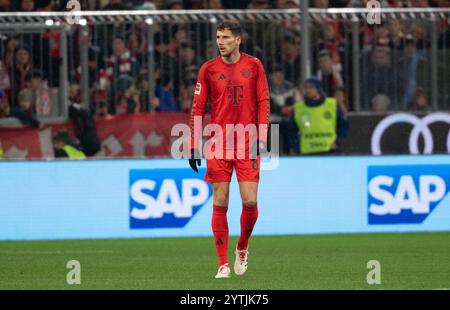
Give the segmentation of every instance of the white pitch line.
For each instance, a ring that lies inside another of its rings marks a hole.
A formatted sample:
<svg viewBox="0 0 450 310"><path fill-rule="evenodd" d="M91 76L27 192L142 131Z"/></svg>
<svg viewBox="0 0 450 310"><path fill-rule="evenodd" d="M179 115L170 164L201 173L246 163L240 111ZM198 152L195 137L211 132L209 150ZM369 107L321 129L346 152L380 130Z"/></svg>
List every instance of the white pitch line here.
<svg viewBox="0 0 450 310"><path fill-rule="evenodd" d="M115 252L108 250L93 250L91 251L87 250L83 250L75 251L77 250L72 251L68 250L69 251L57 251L59 250L53 251L33 251L13 250L8 250L4 251L0 251L0 254L111 254Z"/></svg>

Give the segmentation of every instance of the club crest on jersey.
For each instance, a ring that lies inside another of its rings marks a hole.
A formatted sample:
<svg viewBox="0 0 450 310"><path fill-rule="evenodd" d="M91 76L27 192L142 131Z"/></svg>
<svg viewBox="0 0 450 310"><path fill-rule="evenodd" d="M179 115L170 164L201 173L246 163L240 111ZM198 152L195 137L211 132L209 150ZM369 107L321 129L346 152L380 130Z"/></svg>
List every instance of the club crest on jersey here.
<svg viewBox="0 0 450 310"><path fill-rule="evenodd" d="M201 91L201 83L197 83L195 89L194 94L199 95L200 95Z"/></svg>
<svg viewBox="0 0 450 310"><path fill-rule="evenodd" d="M252 74L251 71L247 68L245 68L241 70L241 73L242 77L246 78L247 79L251 78Z"/></svg>

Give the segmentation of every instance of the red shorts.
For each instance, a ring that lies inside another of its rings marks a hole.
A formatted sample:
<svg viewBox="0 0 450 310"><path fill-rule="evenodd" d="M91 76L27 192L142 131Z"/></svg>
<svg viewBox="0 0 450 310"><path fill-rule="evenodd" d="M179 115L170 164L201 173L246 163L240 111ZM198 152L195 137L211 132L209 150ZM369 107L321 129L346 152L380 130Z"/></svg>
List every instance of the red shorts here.
<svg viewBox="0 0 450 310"><path fill-rule="evenodd" d="M258 156L256 160L246 159L234 159L230 160L222 159L208 159L206 162L207 168L204 180L208 182L230 182L233 172L233 168L235 168L238 182L259 182L260 162L260 157Z"/></svg>

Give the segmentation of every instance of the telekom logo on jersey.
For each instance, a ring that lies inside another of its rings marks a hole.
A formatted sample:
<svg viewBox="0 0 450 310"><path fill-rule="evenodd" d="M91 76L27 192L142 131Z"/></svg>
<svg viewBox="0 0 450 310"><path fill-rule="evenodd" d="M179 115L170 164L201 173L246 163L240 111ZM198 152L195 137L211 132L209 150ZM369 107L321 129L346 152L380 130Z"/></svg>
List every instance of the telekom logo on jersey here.
<svg viewBox="0 0 450 310"><path fill-rule="evenodd" d="M267 140L264 134L268 132L269 125L265 124L249 124L244 126L243 124L226 124L224 133L223 126L213 123L208 124L203 128L202 116L195 116L193 128L194 132L200 133L200 138L207 138L203 144L203 139L200 139L198 147L206 159L244 159L248 158L252 159L256 159L256 154L257 140ZM176 159L189 158L191 155L191 127L186 124L176 124L171 131L171 136L175 138L172 143L171 150L172 157ZM278 168L279 146L279 124L270 124L270 149L260 155L265 159L261 164L261 169L271 170Z"/></svg>

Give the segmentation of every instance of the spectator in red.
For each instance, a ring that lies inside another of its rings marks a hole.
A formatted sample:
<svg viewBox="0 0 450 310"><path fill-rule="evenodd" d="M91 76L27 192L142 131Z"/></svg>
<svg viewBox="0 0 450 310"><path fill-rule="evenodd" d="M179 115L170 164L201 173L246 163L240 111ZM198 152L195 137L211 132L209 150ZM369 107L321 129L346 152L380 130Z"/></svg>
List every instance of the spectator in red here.
<svg viewBox="0 0 450 310"><path fill-rule="evenodd" d="M126 47L124 38L121 36L115 36L113 43L113 54L108 61L107 65L106 74L110 82L109 84L115 86L117 79L121 76L136 76L139 71L139 65L135 58L131 56L130 51ZM117 101L119 97L123 98L123 94L128 87L123 89L120 93L117 87L110 87L109 92L109 105L111 108L110 112L113 114L115 113L115 107L118 101ZM134 107L130 108L131 109L119 107L118 111L130 111L134 110Z"/></svg>
<svg viewBox="0 0 450 310"><path fill-rule="evenodd" d="M381 41L385 44L390 44L390 40L389 37L390 35L389 30L386 25L382 24L383 25L369 25L366 22L362 28L363 40L363 49L364 51L368 51L372 50L372 47L377 44Z"/></svg>
<svg viewBox="0 0 450 310"><path fill-rule="evenodd" d="M316 44L315 49L316 51L320 51L326 48L330 53L332 60L333 64L337 64L342 65L344 46L343 38L342 37L338 30L339 26L335 21L327 20L320 25L320 37Z"/></svg>
<svg viewBox="0 0 450 310"><path fill-rule="evenodd" d="M138 64L135 59L130 52L126 47L124 38L120 36L115 36L113 43L113 54L108 61L108 67L106 71L108 78L112 81L120 75L129 75L134 76L139 71Z"/></svg>

